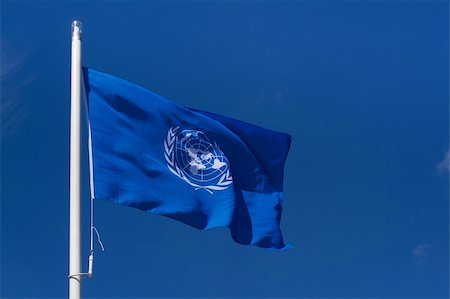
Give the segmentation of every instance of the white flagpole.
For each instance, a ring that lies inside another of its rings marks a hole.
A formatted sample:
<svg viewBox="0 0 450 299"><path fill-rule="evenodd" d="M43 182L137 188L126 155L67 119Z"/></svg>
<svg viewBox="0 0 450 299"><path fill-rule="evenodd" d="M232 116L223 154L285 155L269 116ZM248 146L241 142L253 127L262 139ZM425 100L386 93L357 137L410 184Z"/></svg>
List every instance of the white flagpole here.
<svg viewBox="0 0 450 299"><path fill-rule="evenodd" d="M81 23L75 20L72 24L72 41L71 64L71 93L70 150L70 230L69 253L69 299L79 299L81 296L81 271L81 229L80 225L81 211L80 192L81 188L80 179L80 118L81 101L80 99L81 91Z"/></svg>

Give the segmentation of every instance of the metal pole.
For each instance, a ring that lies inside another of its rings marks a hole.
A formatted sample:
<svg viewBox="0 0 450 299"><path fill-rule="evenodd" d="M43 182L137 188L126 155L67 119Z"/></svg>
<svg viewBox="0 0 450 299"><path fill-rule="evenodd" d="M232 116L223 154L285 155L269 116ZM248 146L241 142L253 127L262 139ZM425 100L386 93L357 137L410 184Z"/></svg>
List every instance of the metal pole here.
<svg viewBox="0 0 450 299"><path fill-rule="evenodd" d="M80 189L80 118L81 101L80 99L81 87L81 24L78 20L72 23L72 39L71 74L71 99L70 144L70 230L69 253L69 299L79 299L81 296L81 275L75 275L81 273L81 233L80 220L81 216Z"/></svg>

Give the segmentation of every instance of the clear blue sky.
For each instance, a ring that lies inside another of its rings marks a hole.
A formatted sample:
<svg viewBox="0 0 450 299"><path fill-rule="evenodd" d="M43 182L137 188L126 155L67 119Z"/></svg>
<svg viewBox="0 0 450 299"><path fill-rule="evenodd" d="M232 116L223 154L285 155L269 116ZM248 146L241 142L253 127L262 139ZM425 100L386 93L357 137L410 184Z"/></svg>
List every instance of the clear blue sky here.
<svg viewBox="0 0 450 299"><path fill-rule="evenodd" d="M448 1L418 1L81 1L1 1L1 263L0 298L65 297L67 293L68 257L68 176L70 65L70 23L75 19L82 21L84 28L83 53L84 65L124 78L148 88L182 105L229 116L292 135L293 142L285 170L285 197L282 227L286 241L296 246L291 250L276 252L234 243L227 229L200 231L173 220L105 202L97 202L97 225L107 252L96 251L95 278L83 282L83 295L88 298L225 298L305 298L310 297L449 298L449 202L448 179L449 95L449 8ZM83 269L87 267L88 241L88 210L87 164L84 158L84 220Z"/></svg>

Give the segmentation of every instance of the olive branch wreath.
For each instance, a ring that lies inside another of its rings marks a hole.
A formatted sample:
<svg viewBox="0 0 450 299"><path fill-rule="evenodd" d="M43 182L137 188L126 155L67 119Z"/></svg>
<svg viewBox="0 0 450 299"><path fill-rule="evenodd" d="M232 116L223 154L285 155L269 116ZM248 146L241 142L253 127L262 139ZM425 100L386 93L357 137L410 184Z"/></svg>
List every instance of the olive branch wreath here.
<svg viewBox="0 0 450 299"><path fill-rule="evenodd" d="M175 146L176 136L180 127L176 126L169 129L166 137L164 141L164 154L167 164L168 169L175 175L187 183L195 188L195 190L201 189L205 190L211 194L213 194L212 190L219 191L227 189L233 181L229 168L227 170L220 178L216 185L211 185L203 186L193 183L188 179L184 173L178 166L175 160Z"/></svg>

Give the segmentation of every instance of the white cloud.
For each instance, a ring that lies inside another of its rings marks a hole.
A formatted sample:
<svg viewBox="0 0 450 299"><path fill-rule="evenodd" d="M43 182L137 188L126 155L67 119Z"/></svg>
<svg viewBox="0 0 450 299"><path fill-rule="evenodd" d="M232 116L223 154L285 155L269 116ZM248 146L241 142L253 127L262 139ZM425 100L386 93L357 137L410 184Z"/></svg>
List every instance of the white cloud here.
<svg viewBox="0 0 450 299"><path fill-rule="evenodd" d="M23 100L20 96L20 91L36 79L36 74L31 74L24 75L22 72L26 62L26 55L12 48L6 41L2 40L1 43L2 48L1 53L0 78L1 94L0 108L1 134L5 134L12 133L17 126L25 119L29 112L30 107L30 103Z"/></svg>
<svg viewBox="0 0 450 299"><path fill-rule="evenodd" d="M444 159L438 164L438 169L442 171L449 172L450 172L450 151L448 151L445 155Z"/></svg>
<svg viewBox="0 0 450 299"><path fill-rule="evenodd" d="M433 246L433 243L423 243L425 244L420 244L416 245L412 251L412 255L415 259L417 264L419 265L422 264L428 259L429 255L430 248Z"/></svg>

